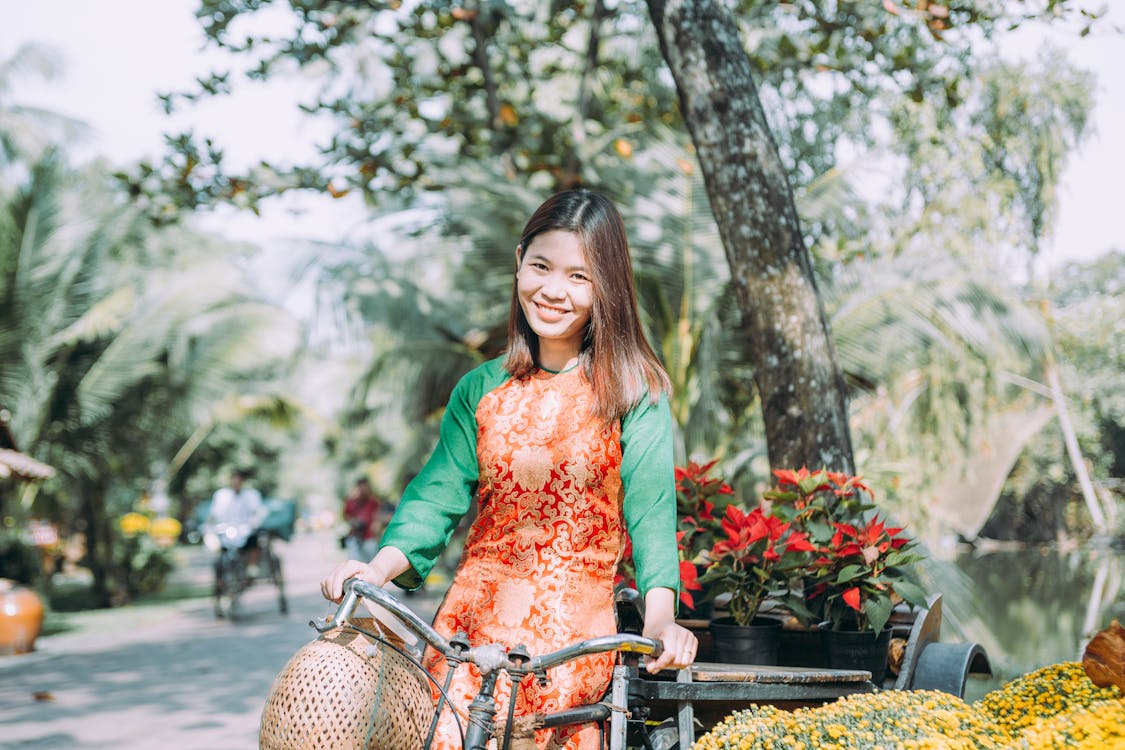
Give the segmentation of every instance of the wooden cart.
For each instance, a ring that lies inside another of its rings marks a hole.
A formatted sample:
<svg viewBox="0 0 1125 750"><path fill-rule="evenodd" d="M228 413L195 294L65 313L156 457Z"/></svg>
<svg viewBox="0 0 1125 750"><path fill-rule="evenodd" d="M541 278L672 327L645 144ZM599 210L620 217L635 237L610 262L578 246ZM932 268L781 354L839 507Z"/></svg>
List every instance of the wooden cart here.
<svg viewBox="0 0 1125 750"><path fill-rule="evenodd" d="M697 728L709 728L733 711L762 703L788 708L822 704L849 695L885 689L940 690L963 698L967 677L971 674L991 675L991 668L985 651L976 643L943 643L939 641L942 616L940 595L933 595L926 609L915 613L912 619L894 624L894 636L906 640L899 671L880 686L873 685L869 671L773 666L753 666L700 662L675 674L675 679L639 675L630 682L630 705L644 705L655 719L666 718L675 726L680 748L687 748L694 742Z"/></svg>

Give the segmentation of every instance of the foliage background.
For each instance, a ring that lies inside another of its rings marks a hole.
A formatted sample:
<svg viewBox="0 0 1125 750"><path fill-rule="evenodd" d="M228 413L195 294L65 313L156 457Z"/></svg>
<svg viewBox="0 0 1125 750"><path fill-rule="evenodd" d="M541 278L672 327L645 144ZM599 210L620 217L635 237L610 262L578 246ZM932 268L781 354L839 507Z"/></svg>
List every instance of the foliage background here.
<svg viewBox="0 0 1125 750"><path fill-rule="evenodd" d="M89 305L61 299L57 320L29 315L7 322L8 345L56 347L63 338L94 343L86 368L44 367L41 382L73 377L66 403L24 392L37 381L5 367L5 400L17 400L20 445L64 466L68 481L44 486L27 510L54 517L104 509L82 523L103 525L148 493L169 492L181 517L213 489L231 464L253 464L261 488L329 508L356 472L370 473L384 491L396 493L428 451L445 393L458 374L496 350L512 235L551 181L509 178L502 160L435 161L445 189L404 210L400 195L367 207L349 187L346 158L336 182L297 170L318 192L265 201L260 220L237 207L254 203L246 191L178 226L175 204L207 199L207 181L192 183L186 198L157 180L199 141L163 146L158 132L213 134L231 171L260 169L259 158L291 166L318 159L318 145L353 148L325 116L291 119L293 100L308 101L328 72L320 63L300 77L282 60L269 84L241 83L230 99L202 97L163 120L135 117L115 97L128 90L160 115L154 94L219 86L206 72L246 61L211 50L196 54L200 27L188 17L172 23L147 16L149 3L103 5L92 18L47 4L14 7L24 39L51 38L53 30L105 29L94 49L70 74L97 71L71 99L59 98L37 73L53 67L52 57L22 54L4 78L5 206L59 205L59 240L41 248L61 265L73 248L107 247L80 287ZM1059 265L1059 258L1104 250L1051 242L1063 168L1091 132L1086 117L1103 89L1052 52L1020 65L1001 63L983 37L935 47L918 27L898 26L912 81L951 95L915 97L909 86L875 78L865 96L885 132L865 130L861 111L835 90L819 91L790 60L810 61L799 29L771 29L772 18L747 15L758 48L766 101L793 180L844 367L850 378L858 464L898 516L942 534L943 480L973 487L955 459L1004 442L983 417L992 410L1036 400L1020 383L1042 380L1044 355L1052 351L1069 398L1083 452L1104 493L1120 492L1122 441L1120 313L1121 254L1108 253L1088 267ZM681 457L721 457L726 474L749 496L765 481L764 448L743 352L732 338L726 273L698 175L666 87L645 88L628 76L645 54L642 31L626 28L613 48L613 81L597 90L641 96L642 123L598 115L613 126L581 151L601 181L624 187L649 327L677 383ZM1055 433L1045 430L1018 464L986 535L1038 540L1091 532L1065 452ZM216 277L229 281L220 304L264 331L241 340L216 324L195 330ZM80 123L23 108L29 100L72 115L92 100L108 112L99 139L82 142ZM216 263L154 327L145 311L161 310L169 273ZM144 92L123 83L165 56L173 37L193 51ZM50 137L68 142L54 167L38 160ZM148 202L129 204L112 173L124 173ZM96 357L117 351L132 357L128 366L95 368ZM145 348L112 346L131 320ZM284 13L273 13L265 27L282 36L292 28ZM531 132L567 118L545 106ZM28 401L57 416L34 429ZM144 30L114 45L126 15ZM862 6L862 18L885 24L884 9ZM154 307L120 303L129 287ZM27 234L18 210L6 237ZM846 62L854 49L815 50ZM266 353L247 349L248 341L280 344ZM81 319L98 335L73 336ZM198 359L201 344L217 356Z"/></svg>

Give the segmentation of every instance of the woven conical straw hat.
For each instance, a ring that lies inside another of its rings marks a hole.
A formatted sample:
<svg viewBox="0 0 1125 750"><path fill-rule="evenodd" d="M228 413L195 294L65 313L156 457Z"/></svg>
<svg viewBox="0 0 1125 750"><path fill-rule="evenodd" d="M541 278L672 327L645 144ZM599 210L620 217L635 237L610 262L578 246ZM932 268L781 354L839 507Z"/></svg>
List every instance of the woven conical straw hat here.
<svg viewBox="0 0 1125 750"><path fill-rule="evenodd" d="M350 628L339 628L326 633L298 650L275 679L263 710L260 728L260 750L421 750L433 716L434 708L429 688L416 666L396 651ZM363 629L373 631L378 627L371 621L358 621Z"/></svg>

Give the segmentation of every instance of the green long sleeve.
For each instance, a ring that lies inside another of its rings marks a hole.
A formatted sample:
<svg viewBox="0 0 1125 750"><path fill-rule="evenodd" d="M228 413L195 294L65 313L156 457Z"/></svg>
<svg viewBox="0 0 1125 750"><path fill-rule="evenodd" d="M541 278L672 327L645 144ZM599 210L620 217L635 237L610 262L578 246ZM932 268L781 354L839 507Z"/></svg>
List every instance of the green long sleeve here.
<svg viewBox="0 0 1125 750"><path fill-rule="evenodd" d="M621 441L622 449L621 477L624 494L623 508L627 530L632 541L637 587L642 594L655 587L666 587L678 592L680 583L679 562L676 540L676 506L672 417L667 397L662 394L656 405L644 400L630 411L622 421Z"/></svg>
<svg viewBox="0 0 1125 750"><path fill-rule="evenodd" d="M438 445L422 470L408 485L398 507L381 540L381 545L395 547L404 553L413 568L394 580L399 585L410 590L421 586L444 549L461 518L469 509L477 487L479 472L476 448L477 430L476 409L481 397L509 378L501 358L485 363L464 376L454 388L440 424Z"/></svg>

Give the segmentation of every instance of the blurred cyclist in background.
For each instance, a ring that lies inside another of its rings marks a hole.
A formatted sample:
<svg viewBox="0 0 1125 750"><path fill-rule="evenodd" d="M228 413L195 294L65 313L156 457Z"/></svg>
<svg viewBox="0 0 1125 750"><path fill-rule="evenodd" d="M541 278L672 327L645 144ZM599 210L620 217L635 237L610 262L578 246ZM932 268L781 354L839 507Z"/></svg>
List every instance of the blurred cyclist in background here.
<svg viewBox="0 0 1125 750"><path fill-rule="evenodd" d="M356 482L353 488L344 500L343 507L343 518L349 527L344 546L350 559L370 560L377 553L379 539L393 512L393 506L383 500L372 491L369 480L365 477L361 477Z"/></svg>
<svg viewBox="0 0 1125 750"><path fill-rule="evenodd" d="M261 552L260 548L261 524L266 513L262 498L257 489L244 486L245 474L242 470L235 469L230 474L228 486L221 488L214 493L206 521L206 527L226 526L235 531L236 542L247 555L248 574L252 578L257 576Z"/></svg>

